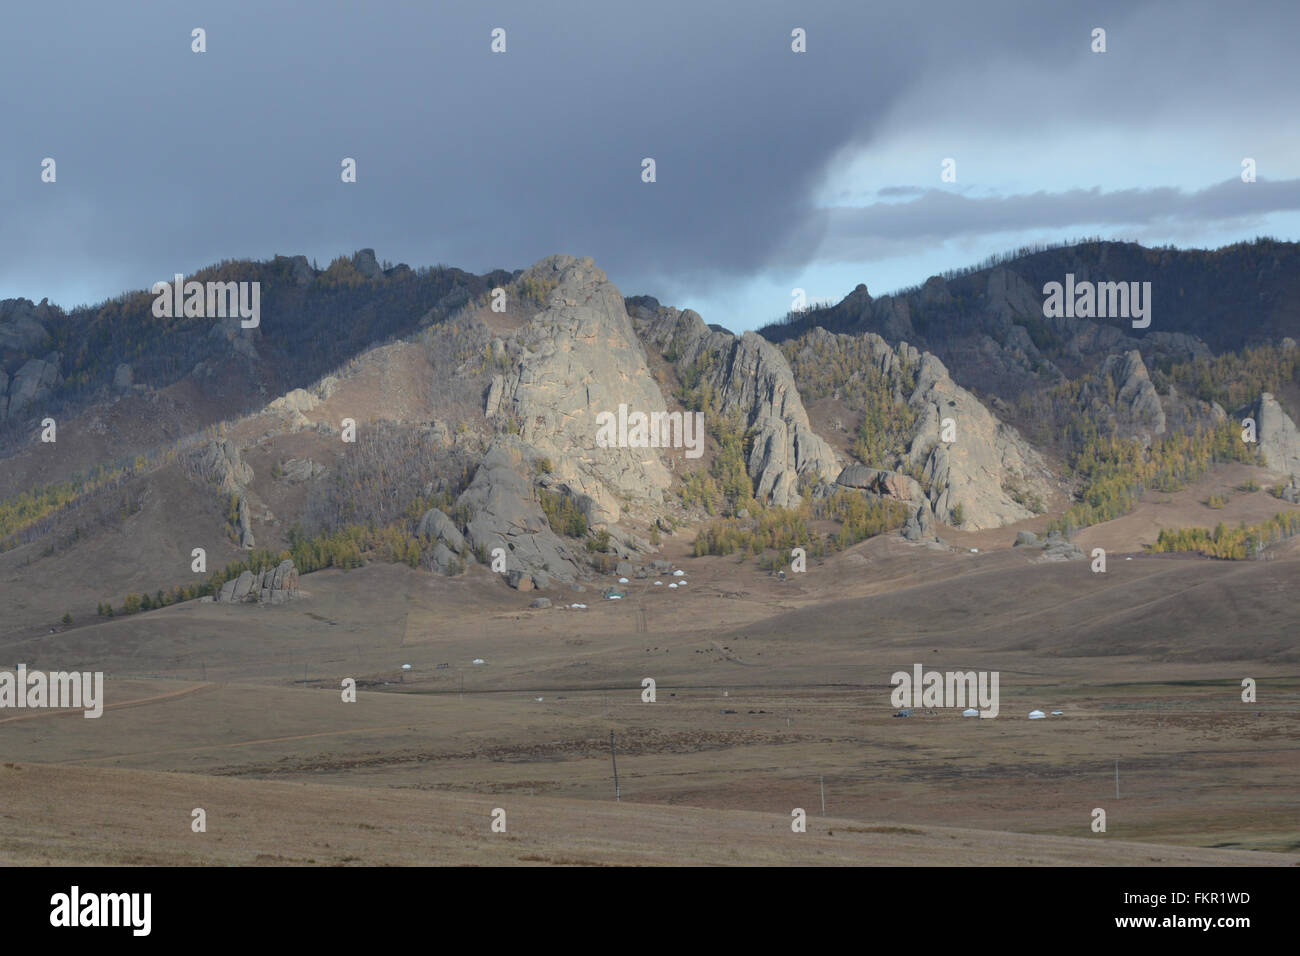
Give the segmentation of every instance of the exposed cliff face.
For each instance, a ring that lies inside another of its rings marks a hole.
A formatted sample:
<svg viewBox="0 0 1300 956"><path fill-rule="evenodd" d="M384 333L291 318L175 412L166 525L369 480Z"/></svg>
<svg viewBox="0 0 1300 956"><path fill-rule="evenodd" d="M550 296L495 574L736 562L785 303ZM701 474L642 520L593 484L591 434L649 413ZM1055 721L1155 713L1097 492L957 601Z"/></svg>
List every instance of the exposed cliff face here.
<svg viewBox="0 0 1300 956"><path fill-rule="evenodd" d="M492 382L485 401L485 412L492 421L514 420L520 440L551 462L550 472L579 500L591 524L618 522L622 512L621 500L632 500L645 507L659 504L672 479L656 448L599 447L597 418L602 412L617 416L620 404L647 414L666 411L665 400L646 364L646 355L626 313L620 293L591 260L555 255L527 270L520 279L553 285L548 306L502 344L515 361L513 368Z"/></svg>
<svg viewBox="0 0 1300 956"><path fill-rule="evenodd" d="M1036 498L1045 503L1052 497L1051 482L1040 455L1010 426L1000 421L969 392L953 382L941 360L904 342L895 347L873 332L852 336L816 329L790 345L797 367L818 376L823 368L836 370L820 386L825 392L833 383L835 396L853 396L866 377L898 407L900 420L914 419L910 434L901 430L902 440L883 470L852 464L842 470L837 483L925 505L937 519L969 529L996 527L1032 516L1029 505ZM924 517L915 517L918 535L931 536ZM922 483L901 472L920 475Z"/></svg>
<svg viewBox="0 0 1300 956"><path fill-rule="evenodd" d="M928 496L936 517L945 522L974 530L997 527L1033 516L1034 512L1015 497L1029 502L1035 497L1045 501L1051 494L1050 477L1038 452L1029 445L1012 426L1003 423L967 391L954 383L940 359L928 353L919 356L917 383L907 403L919 413L916 432L906 457L910 465L920 466L929 486Z"/></svg>
<svg viewBox="0 0 1300 956"><path fill-rule="evenodd" d="M1300 475L1300 431L1271 393L1261 393L1257 416L1258 440L1260 456L1269 469L1291 475Z"/></svg>
<svg viewBox="0 0 1300 956"><path fill-rule="evenodd" d="M813 431L788 364L778 348L751 331L740 337L708 327L696 312L660 307L654 299L635 299L632 310L638 330L643 338L672 362L680 374L697 373L700 385L709 388L718 414L737 417L755 434L747 467L758 497L781 507L799 503L798 486L801 480L808 482L834 481L842 465L831 446Z"/></svg>

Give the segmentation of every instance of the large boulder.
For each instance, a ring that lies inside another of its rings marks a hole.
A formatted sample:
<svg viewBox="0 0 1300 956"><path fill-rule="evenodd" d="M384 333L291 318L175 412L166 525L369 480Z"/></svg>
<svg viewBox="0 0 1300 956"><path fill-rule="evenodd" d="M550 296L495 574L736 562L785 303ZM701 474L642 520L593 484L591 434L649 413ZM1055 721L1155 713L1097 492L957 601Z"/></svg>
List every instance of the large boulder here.
<svg viewBox="0 0 1300 956"><path fill-rule="evenodd" d="M246 570L241 572L236 581L232 597L232 602L241 602L247 600L250 594L254 592L254 581L255 577L252 571Z"/></svg>
<svg viewBox="0 0 1300 956"><path fill-rule="evenodd" d="M417 527L417 534L427 539L440 541L446 545L450 550L458 553L464 549L465 539L450 517L437 508L431 508L422 516Z"/></svg>
<svg viewBox="0 0 1300 956"><path fill-rule="evenodd" d="M928 542L938 540L935 532L933 516L927 502L922 502L910 510L901 533L906 540L917 542Z"/></svg>
<svg viewBox="0 0 1300 956"><path fill-rule="evenodd" d="M1018 532L1013 546L1028 551L1041 551L1040 561L1055 561L1082 560L1085 556L1081 548L1071 542L1057 529L1049 532L1045 538L1041 538L1033 532L1025 531Z"/></svg>
<svg viewBox="0 0 1300 956"><path fill-rule="evenodd" d="M924 500L924 491L920 483L910 476L893 471L871 468L857 463L844 467L836 480L837 485L864 490L883 496L905 501Z"/></svg>
<svg viewBox="0 0 1300 956"><path fill-rule="evenodd" d="M1070 542L1058 531L1051 531L1042 543L1043 549L1043 561L1050 561L1083 560L1085 556L1081 548Z"/></svg>
<svg viewBox="0 0 1300 956"><path fill-rule="evenodd" d="M444 542L440 541L434 546L430 559L432 568L442 574L449 574L456 568L460 566L458 556L448 548Z"/></svg>
<svg viewBox="0 0 1300 956"><path fill-rule="evenodd" d="M465 528L465 538L473 549L490 561L492 550L499 547L506 550L508 571L546 570L557 580L568 582L576 578L578 565L570 552L570 546L552 530L534 492L532 482L525 474L533 461L533 450L515 436L501 435L495 440L480 464L470 484L457 500L457 505L466 508L471 516Z"/></svg>

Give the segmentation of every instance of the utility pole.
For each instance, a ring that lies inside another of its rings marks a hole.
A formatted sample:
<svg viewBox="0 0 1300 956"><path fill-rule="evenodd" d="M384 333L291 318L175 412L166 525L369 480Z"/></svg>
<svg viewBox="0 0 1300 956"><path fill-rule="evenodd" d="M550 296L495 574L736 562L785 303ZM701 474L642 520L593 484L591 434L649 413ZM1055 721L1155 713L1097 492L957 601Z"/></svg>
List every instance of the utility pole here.
<svg viewBox="0 0 1300 956"><path fill-rule="evenodd" d="M1119 771L1118 770L1118 760L1115 760L1115 795L1117 799L1120 798Z"/></svg>
<svg viewBox="0 0 1300 956"><path fill-rule="evenodd" d="M613 769L616 797L616 802L621 802L621 795L618 780L615 750L615 735L611 729L610 736L610 742L611 758Z"/></svg>
<svg viewBox="0 0 1300 956"><path fill-rule="evenodd" d="M822 811L821 815L825 817L825 805L824 782L824 776L819 776L819 780L821 788L821 803Z"/></svg>

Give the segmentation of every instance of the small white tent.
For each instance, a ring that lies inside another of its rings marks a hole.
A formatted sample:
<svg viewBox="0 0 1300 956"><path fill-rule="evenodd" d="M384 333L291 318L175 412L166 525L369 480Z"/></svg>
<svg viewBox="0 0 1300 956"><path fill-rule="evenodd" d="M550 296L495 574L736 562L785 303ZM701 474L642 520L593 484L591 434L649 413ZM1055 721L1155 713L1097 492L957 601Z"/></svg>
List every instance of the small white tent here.
<svg viewBox="0 0 1300 956"><path fill-rule="evenodd" d="M1029 713L1028 718L1031 719L1043 719L1047 716L1040 710L1034 710Z"/></svg>
<svg viewBox="0 0 1300 956"><path fill-rule="evenodd" d="M969 708L964 710L962 716L965 717L979 717L979 711L973 708Z"/></svg>

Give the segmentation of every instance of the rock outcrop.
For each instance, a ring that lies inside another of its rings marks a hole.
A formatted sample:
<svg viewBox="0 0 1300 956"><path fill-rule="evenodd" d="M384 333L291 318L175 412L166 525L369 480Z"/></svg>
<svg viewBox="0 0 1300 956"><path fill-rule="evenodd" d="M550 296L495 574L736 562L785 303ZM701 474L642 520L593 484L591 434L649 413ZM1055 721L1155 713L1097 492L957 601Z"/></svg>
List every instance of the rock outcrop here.
<svg viewBox="0 0 1300 956"><path fill-rule="evenodd" d="M1090 373L1109 355L1128 353L1140 347L1149 360L1187 361L1212 354L1206 342L1194 335L1161 331L1156 326L1137 334L1123 323L1072 316L1046 317L1043 313L1044 293L1012 268L996 267L982 273L954 278L931 277L919 290L873 299L862 284L818 319L824 326L846 332L879 334L892 343L907 342L942 359L962 386L1007 399L1066 380L1065 367L1073 378L1080 368ZM1104 251L1100 262L1092 265L1075 256L1073 262L1062 260L1059 275L1053 270L1053 280L1062 280L1071 271L1078 282L1107 279L1099 273L1107 270Z"/></svg>
<svg viewBox="0 0 1300 956"><path fill-rule="evenodd" d="M1260 457L1268 469L1290 475L1300 474L1300 431L1271 393L1261 393L1257 417L1258 441Z"/></svg>
<svg viewBox="0 0 1300 956"><path fill-rule="evenodd" d="M194 468L200 478L213 483L222 494L240 494L253 479L254 475L252 468L244 462L237 446L229 439L217 439L208 442L191 454Z"/></svg>
<svg viewBox="0 0 1300 956"><path fill-rule="evenodd" d="M17 418L45 400L64 381L60 372L61 354L54 352L42 359L32 358L22 364L7 383L7 391L0 412L6 418Z"/></svg>
<svg viewBox="0 0 1300 956"><path fill-rule="evenodd" d="M1047 500L1052 492L1041 456L1012 427L1000 421L971 394L954 383L936 356L909 351L908 361L919 364L915 387L907 403L918 414L916 432L906 455L907 463L923 473L933 511L939 520L973 530L997 527L1031 517L1034 513L1021 501ZM945 442L945 420L949 420L954 441ZM900 354L910 347L899 345Z"/></svg>
<svg viewBox="0 0 1300 956"><path fill-rule="evenodd" d="M374 249L366 248L358 251L353 255L352 265L361 275L368 279L384 279L384 272L377 260Z"/></svg>
<svg viewBox="0 0 1300 956"><path fill-rule="evenodd" d="M237 512L237 531L239 547L244 550L252 550L255 546L255 539L252 528L247 496L241 494L238 499Z"/></svg>
<svg viewBox="0 0 1300 956"><path fill-rule="evenodd" d="M849 464L836 477L837 484L909 501L927 501L935 519L971 530L997 527L1029 517L1052 499L1053 487L1041 456L1014 428L1001 421L971 393L954 383L942 361L903 342L895 346L871 332L856 335L834 334L819 328L787 346L801 375L818 376L822 367L839 370L816 386L831 397L848 403L848 411L854 411L851 396L865 381L876 395L882 387L900 412L910 412L911 432L902 431L903 441L890 448L876 448L876 467ZM935 285L929 294L938 301L944 292Z"/></svg>
<svg viewBox="0 0 1300 956"><path fill-rule="evenodd" d="M38 305L34 305L29 299L0 299L0 354L10 351L26 355L38 351L46 345L49 335L43 322L52 317L53 310L45 299Z"/></svg>
<svg viewBox="0 0 1300 956"><path fill-rule="evenodd" d="M874 494L904 501L924 501L926 496L920 483L910 476L898 472L872 468L857 463L845 467L835 481L837 485L868 491Z"/></svg>
<svg viewBox="0 0 1300 956"><path fill-rule="evenodd" d="M552 255L525 272L519 279L551 288L548 305L502 344L516 359L513 369L491 382L484 408L492 420L513 423L523 444L533 451L525 457L549 459L551 475L583 510L592 526L619 521L624 499L652 508L659 505L672 479L658 448L600 447L597 418L603 413L618 416L620 404L630 412L667 412L665 400L647 366L645 353L625 310L621 294L591 260Z"/></svg>
<svg viewBox="0 0 1300 956"><path fill-rule="evenodd" d="M290 391L283 396L274 400L268 404L267 409L271 411L304 413L312 410L320 403L320 399L315 395L301 388L297 388Z"/></svg>
<svg viewBox="0 0 1300 956"><path fill-rule="evenodd" d="M778 506L793 506L801 500L798 483L832 482L841 470L841 462L830 445L813 430L786 359L779 350L756 333L747 332L741 337L708 327L697 313L661 307L655 299L644 297L633 301L633 311L638 330L644 339L672 361L680 376L693 378L713 395L717 415L737 417L754 436L747 466L757 497Z"/></svg>
<svg viewBox="0 0 1300 956"><path fill-rule="evenodd" d="M900 533L906 540L925 544L936 549L946 550L948 546L935 532L933 515L927 502L923 501L909 509L907 519Z"/></svg>
<svg viewBox="0 0 1300 956"><path fill-rule="evenodd" d="M490 563L492 549L505 548L508 572L529 572L544 570L557 580L569 582L579 575L579 564L570 552L570 546L552 530L535 494L532 481L524 476L532 470L537 450L518 438L504 434L495 440L480 464L470 484L457 500L457 505L466 508L471 516L464 530L465 538L476 553Z"/></svg>
<svg viewBox="0 0 1300 956"><path fill-rule="evenodd" d="M439 509L433 508L425 512L421 518L417 528L417 534L424 538L441 541L454 551L458 552L464 548L465 540L452 519Z"/></svg>
<svg viewBox="0 0 1300 956"><path fill-rule="evenodd" d="M1103 361L1082 390L1081 400L1090 405L1099 417L1109 417L1111 430L1120 437L1136 439L1149 446L1154 438L1165 433L1167 426L1166 415L1159 396L1140 353L1135 349L1120 355L1110 355Z"/></svg>
<svg viewBox="0 0 1300 956"><path fill-rule="evenodd" d="M188 474L214 489L224 497L233 496L237 499L234 519L234 529L240 548L249 550L256 546L251 523L251 514L247 488L254 478L253 470L243 459L237 446L231 439L215 439L190 451L185 458Z"/></svg>
<svg viewBox="0 0 1300 956"><path fill-rule="evenodd" d="M284 480L296 483L303 482L321 477L328 471L327 467L310 459L288 459L281 464Z"/></svg>
<svg viewBox="0 0 1300 956"><path fill-rule="evenodd" d="M1032 532L1024 531L1018 532L1013 547L1042 552L1039 560L1048 561L1082 560L1085 556L1081 548L1067 540L1059 531L1053 530L1044 538L1040 538Z"/></svg>
<svg viewBox="0 0 1300 956"><path fill-rule="evenodd" d="M440 573L448 574L463 570L464 564L472 560L468 554L467 542L453 520L439 509L433 508L425 512L417 525L417 535L435 544L431 556L431 567Z"/></svg>
<svg viewBox="0 0 1300 956"><path fill-rule="evenodd" d="M228 604L245 603L259 603L273 605L280 605L299 597L298 571L291 559L286 559L274 568L255 573L245 570L237 578L225 582L215 602Z"/></svg>
<svg viewBox="0 0 1300 956"><path fill-rule="evenodd" d="M238 356L254 361L260 358L254 342L261 337L260 327L244 328L240 316L231 317L215 318L208 336L216 342L224 342L229 349Z"/></svg>

